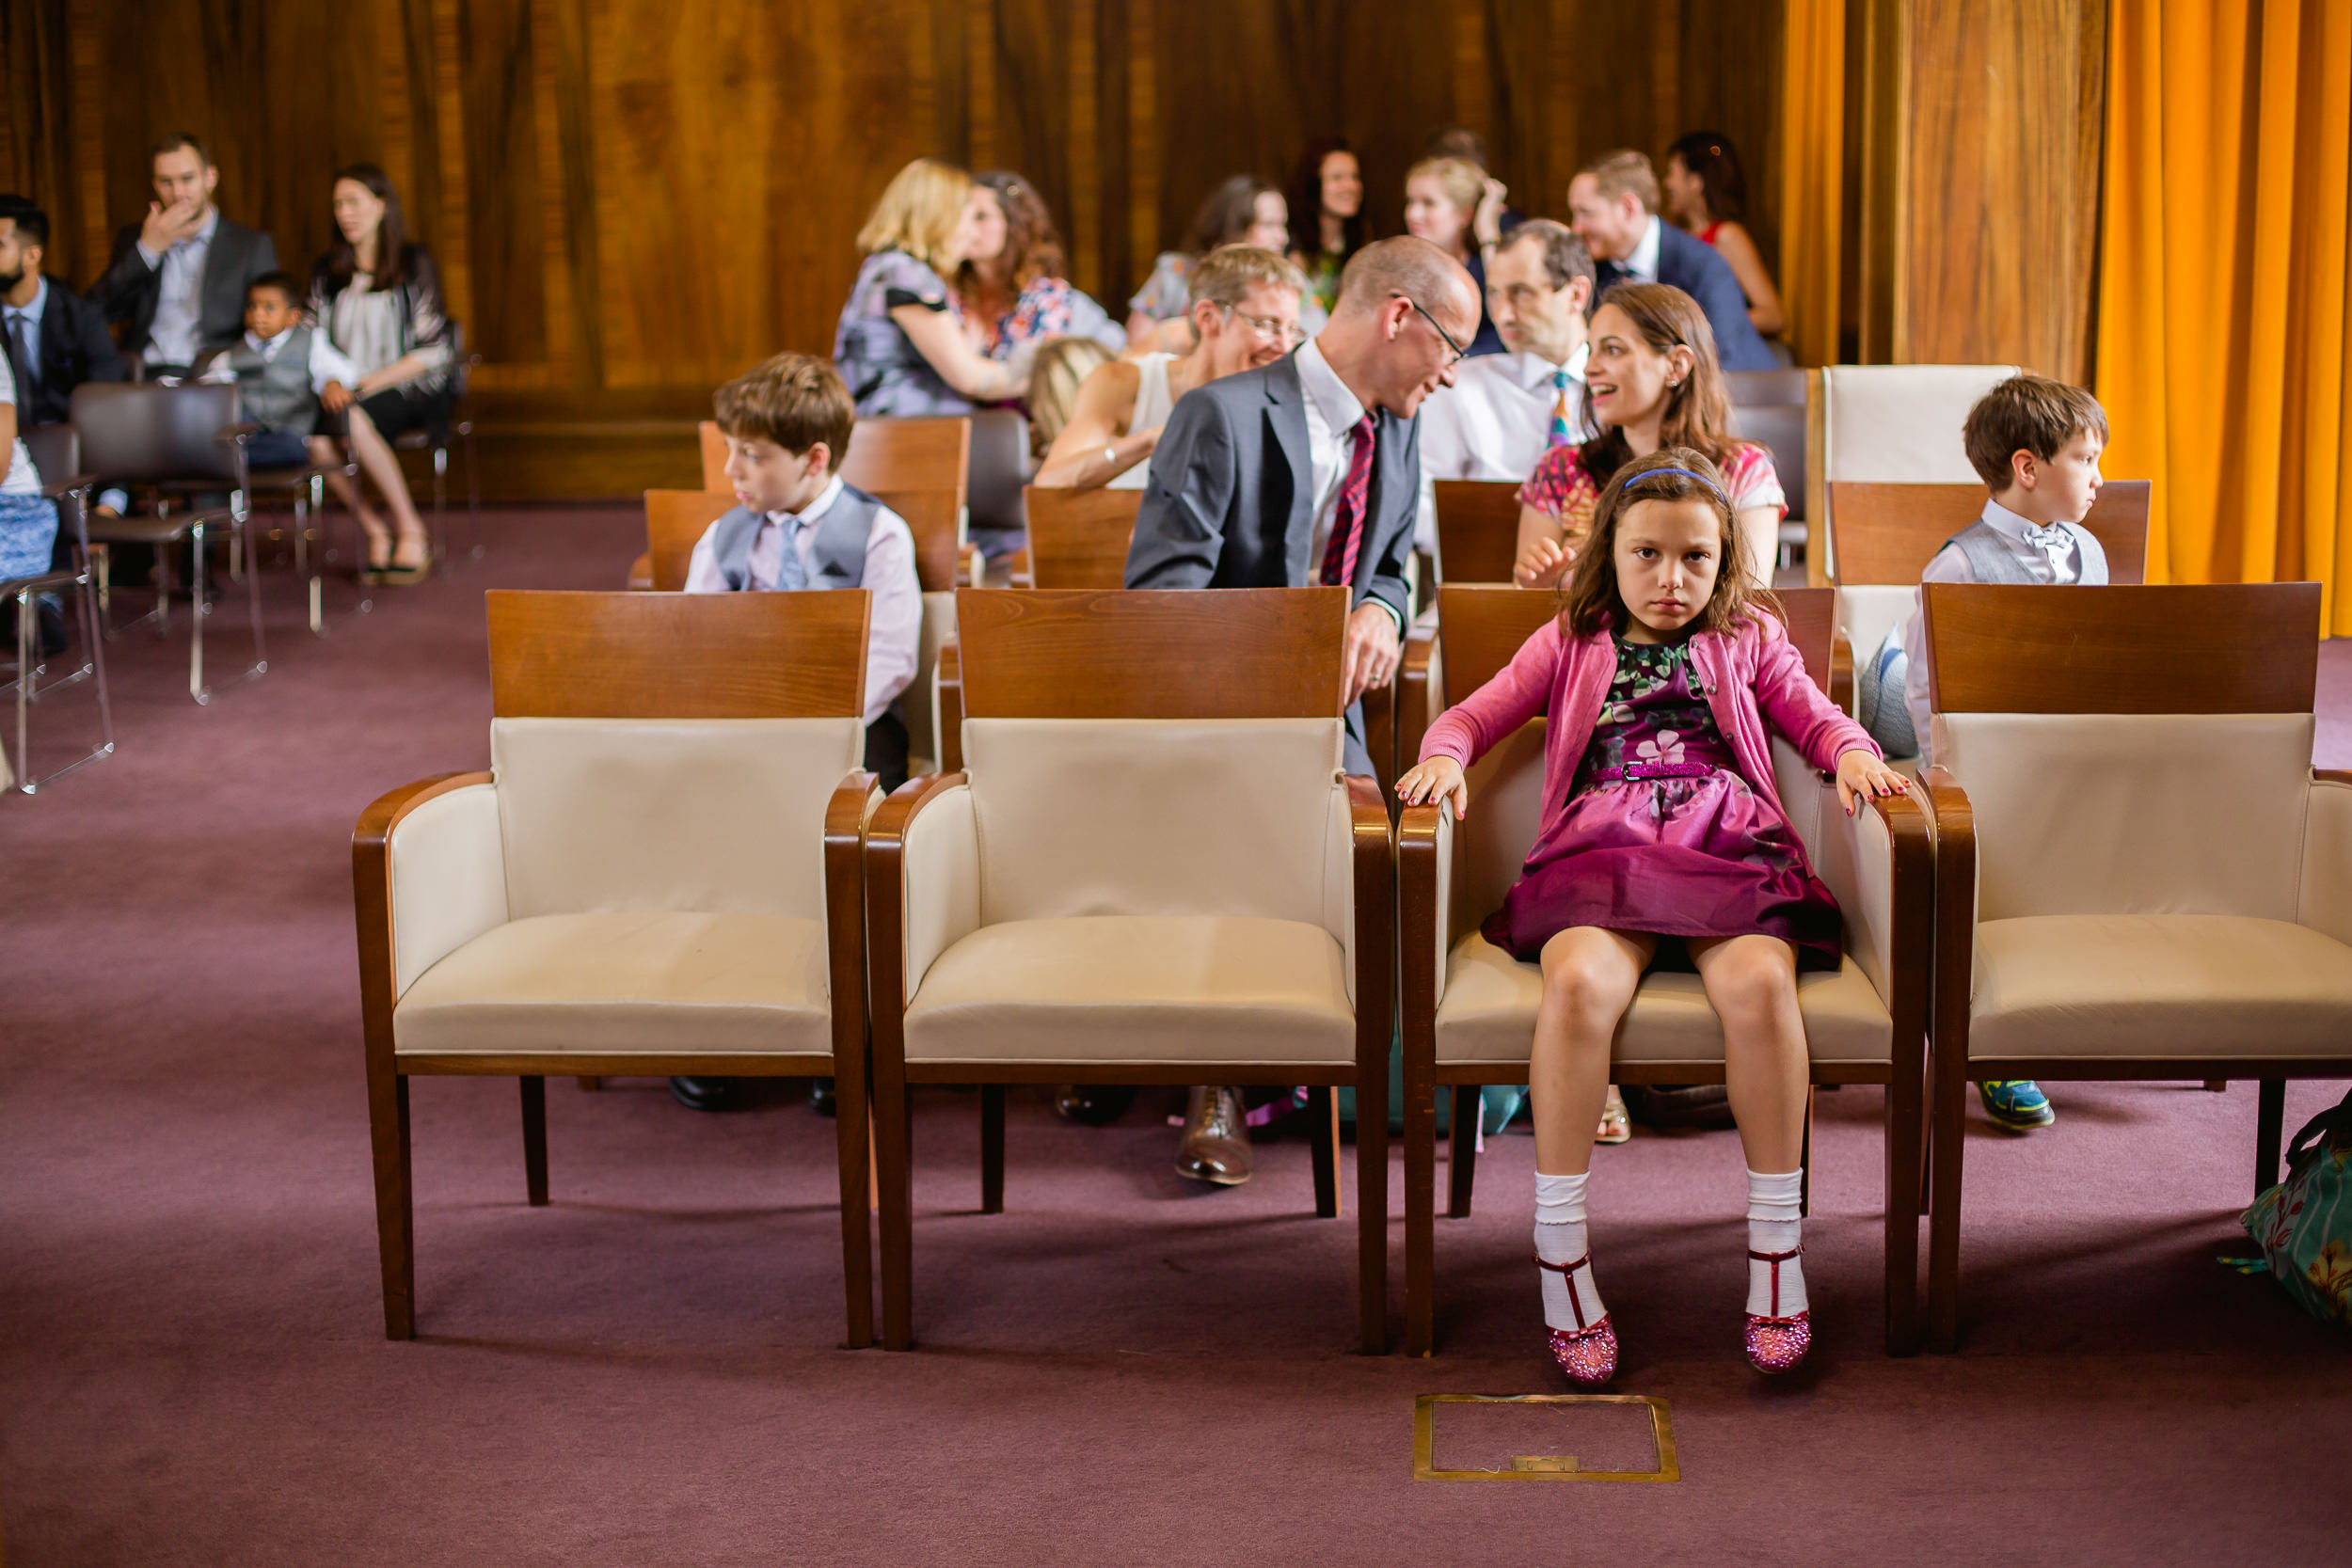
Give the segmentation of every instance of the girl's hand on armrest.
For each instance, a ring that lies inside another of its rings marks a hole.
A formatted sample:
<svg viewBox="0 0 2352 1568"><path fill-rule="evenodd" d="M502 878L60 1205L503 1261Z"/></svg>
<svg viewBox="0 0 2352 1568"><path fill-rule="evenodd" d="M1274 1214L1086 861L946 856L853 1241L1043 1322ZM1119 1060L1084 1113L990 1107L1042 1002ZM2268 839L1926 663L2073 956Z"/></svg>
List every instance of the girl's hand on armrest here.
<svg viewBox="0 0 2352 1568"><path fill-rule="evenodd" d="M1419 764L1398 778L1394 788L1400 802L1406 805L1450 802L1457 821L1466 816L1468 798L1466 779L1459 764L1450 757L1438 756Z"/></svg>
<svg viewBox="0 0 2352 1568"><path fill-rule="evenodd" d="M1849 816L1853 815L1862 797L1882 798L1908 793L1909 784L1905 778L1867 750L1855 749L1842 753L1837 761L1836 781L1841 805Z"/></svg>
<svg viewBox="0 0 2352 1568"><path fill-rule="evenodd" d="M1513 579L1516 585L1524 589L1556 588L1573 563L1573 558L1556 539L1539 536L1532 541L1523 550L1513 569Z"/></svg>

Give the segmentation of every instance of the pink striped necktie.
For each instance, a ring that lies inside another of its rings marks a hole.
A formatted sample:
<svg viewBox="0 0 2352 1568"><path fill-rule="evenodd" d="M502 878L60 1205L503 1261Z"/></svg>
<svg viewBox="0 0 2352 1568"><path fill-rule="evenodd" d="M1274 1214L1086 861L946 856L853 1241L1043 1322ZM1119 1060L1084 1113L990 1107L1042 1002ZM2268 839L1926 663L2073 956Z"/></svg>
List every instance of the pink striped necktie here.
<svg viewBox="0 0 2352 1568"><path fill-rule="evenodd" d="M1337 499L1332 527L1318 579L1324 585L1352 586L1362 542L1363 524L1375 444L1375 417L1368 411L1352 431L1353 449L1348 469Z"/></svg>

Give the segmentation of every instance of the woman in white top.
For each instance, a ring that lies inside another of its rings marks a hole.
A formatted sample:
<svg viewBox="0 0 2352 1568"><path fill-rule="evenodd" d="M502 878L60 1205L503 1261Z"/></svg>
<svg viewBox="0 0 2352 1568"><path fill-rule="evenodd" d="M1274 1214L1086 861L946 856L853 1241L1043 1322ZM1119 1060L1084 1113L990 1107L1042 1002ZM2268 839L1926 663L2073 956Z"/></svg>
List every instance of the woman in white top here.
<svg viewBox="0 0 2352 1568"><path fill-rule="evenodd" d="M1189 269L1189 315L1196 344L1186 355L1153 352L1136 361L1114 360L1096 369L1082 385L1070 418L1054 441L1033 483L1041 486L1143 488L1150 457L1175 400L1193 388L1226 375L1269 364L1289 352L1302 340L1297 318L1306 278L1296 266L1275 250L1235 245L1214 249Z"/></svg>
<svg viewBox="0 0 2352 1568"><path fill-rule="evenodd" d="M8 453L4 478L0 478L0 580L34 577L49 571L58 519L56 504L41 494L42 484L27 446L19 434L17 394L8 355L0 354L0 451Z"/></svg>
<svg viewBox="0 0 2352 1568"><path fill-rule="evenodd" d="M389 509L397 537L354 483L335 473L327 482L359 520L369 541L368 573L375 581L405 584L421 580L429 567L428 539L389 444L413 429L446 435L453 404L456 356L436 266L426 250L407 239L400 198L380 166L356 163L338 171L333 185L334 214L341 237L313 268L309 309L314 324L360 373L358 384L345 391L332 391L321 400L326 415L371 424L383 439L355 448L363 471Z"/></svg>

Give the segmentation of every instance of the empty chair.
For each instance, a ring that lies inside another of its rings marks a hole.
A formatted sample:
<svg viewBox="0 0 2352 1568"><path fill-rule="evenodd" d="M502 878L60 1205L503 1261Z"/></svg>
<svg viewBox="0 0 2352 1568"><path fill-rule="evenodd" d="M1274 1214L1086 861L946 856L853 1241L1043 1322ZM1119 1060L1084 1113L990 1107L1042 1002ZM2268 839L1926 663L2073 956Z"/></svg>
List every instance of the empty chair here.
<svg viewBox="0 0 2352 1568"><path fill-rule="evenodd" d="M1933 583L1923 591L1936 765L1922 776L1935 819L1937 906L1930 1298L1931 1344L1948 1351L1957 1341L1965 1109L1972 1081L2001 1080L2261 1080L2254 1190L2276 1181L2284 1079L2352 1076L2352 775L2311 769L2321 592L2319 584L2041 588Z"/></svg>
<svg viewBox="0 0 2352 1568"><path fill-rule="evenodd" d="M1834 482L1964 483L1978 479L1963 447L1962 435L1968 409L1994 385L2017 373L2017 367L1994 365L1876 365L1824 367L1819 371L1805 466L1808 582L1817 587L1836 580L1830 527L1835 510L1827 486Z"/></svg>
<svg viewBox="0 0 2352 1568"><path fill-rule="evenodd" d="M878 790L860 767L867 594L856 591L710 595L492 592L488 598L493 707L492 770L421 781L387 794L360 816L352 850L387 1337L414 1334L414 1276L407 1079L420 1074L520 1075L528 1200L548 1202L543 1078L548 1074L833 1076L838 1085L843 1254L850 1343L871 1340L860 843Z"/></svg>
<svg viewBox="0 0 2352 1568"><path fill-rule="evenodd" d="M84 383L72 395L71 411L85 469L107 482L129 485L156 485L200 494L206 488L229 494L228 507L170 511L167 503L154 513L92 519L88 537L96 543L154 546L159 575L153 618L161 634L167 628L173 578L172 546L188 540L191 566L190 695L199 704L208 704L217 689L206 679L204 629L213 610L207 597L207 543L213 530L227 529L246 586L252 644L252 662L230 684L255 678L267 672L258 571L254 569L246 509L247 481L236 388L220 386L168 387L147 383Z"/></svg>
<svg viewBox="0 0 2352 1568"><path fill-rule="evenodd" d="M1387 1064L1391 1032L1391 844L1388 815L1373 780L1343 777L1339 691L1346 593L1341 589L1200 592L964 591L959 596L967 702L965 771L911 782L875 817L867 860L884 1346L912 1344L909 1085L1031 1083L1311 1085L1318 1212L1338 1211L1330 1087L1352 1084L1358 1091L1359 1334L1366 1351L1385 1344ZM1002 1094L984 1090L982 1208L1002 1207Z"/></svg>
<svg viewBox="0 0 2352 1568"><path fill-rule="evenodd" d="M1457 480L1434 482L1438 579L1455 583L1510 583L1516 558L1520 508L1516 483Z"/></svg>
<svg viewBox="0 0 2352 1568"><path fill-rule="evenodd" d="M1468 772L1471 806L1462 822L1436 804L1405 808L1399 832L1402 1033L1405 1069L1407 1353L1428 1354L1434 1344L1435 1093L1438 1086L1527 1082L1542 972L1486 940L1479 927L1517 879L1542 821L1545 720L1535 719L1495 746ZM1775 787L1819 879L1835 893L1844 921L1842 967L1798 977L1815 1083L1885 1085L1884 1299L1889 1354L1916 1348L1916 1199L1920 1190L1924 1037L1930 981L1932 861L1921 808L1904 796L1875 800L1850 818L1837 807L1835 787L1774 736ZM1650 973L1620 1024L1612 1072L1617 1083L1723 1082L1722 1029L1695 974ZM1486 681L1559 607L1553 594L1451 583L1440 589L1439 629L1449 692L1458 698ZM1788 618L1818 683L1828 619L1819 598ZM1465 1160L1453 1207L1467 1211Z"/></svg>

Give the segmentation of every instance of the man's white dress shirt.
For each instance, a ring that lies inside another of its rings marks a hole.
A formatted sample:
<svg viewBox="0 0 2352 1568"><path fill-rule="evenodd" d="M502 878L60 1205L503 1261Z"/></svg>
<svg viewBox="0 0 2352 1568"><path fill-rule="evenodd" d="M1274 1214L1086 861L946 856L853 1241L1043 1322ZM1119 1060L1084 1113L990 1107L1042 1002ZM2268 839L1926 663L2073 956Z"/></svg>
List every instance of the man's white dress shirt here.
<svg viewBox="0 0 2352 1568"><path fill-rule="evenodd" d="M172 245L159 256L141 240L134 243L148 266L161 268L160 295L143 356L148 364L192 365L200 346L201 293L205 265L221 214L214 207L202 227L195 233Z"/></svg>
<svg viewBox="0 0 2352 1568"><path fill-rule="evenodd" d="M1465 359L1456 369L1455 385L1434 392L1421 407L1420 461L1422 486L1416 546L1433 557L1436 551L1434 483L1441 479L1523 483L1545 455L1558 392L1555 375L1565 370L1569 379L1571 427L1581 420L1581 390L1589 345L1581 343L1564 367L1529 351Z"/></svg>

